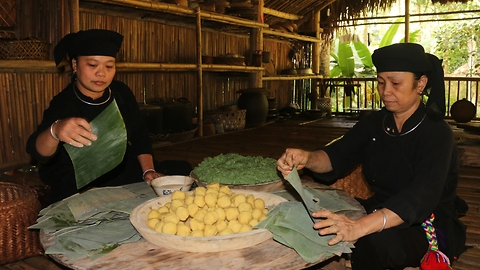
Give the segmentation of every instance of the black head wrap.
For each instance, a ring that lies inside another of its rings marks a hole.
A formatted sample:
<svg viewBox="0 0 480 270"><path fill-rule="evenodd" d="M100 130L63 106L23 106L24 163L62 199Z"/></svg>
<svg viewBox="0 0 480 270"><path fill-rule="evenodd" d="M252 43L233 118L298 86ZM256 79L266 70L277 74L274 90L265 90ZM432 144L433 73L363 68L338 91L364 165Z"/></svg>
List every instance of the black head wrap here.
<svg viewBox="0 0 480 270"><path fill-rule="evenodd" d="M428 98L426 106L428 115L433 118L443 118L445 114L445 96L444 73L441 60L434 55L425 52L421 45L414 43L399 43L376 49L372 55L372 60L378 72L395 71L402 71L416 73L424 73L429 79L424 91Z"/></svg>
<svg viewBox="0 0 480 270"><path fill-rule="evenodd" d="M78 56L89 56L93 55L110 56L115 57L121 47L123 39L122 35L114 31L99 29L89 29L91 30L80 31L76 33L70 33L61 39L54 49L54 57L57 66L62 61L67 54L70 60Z"/></svg>

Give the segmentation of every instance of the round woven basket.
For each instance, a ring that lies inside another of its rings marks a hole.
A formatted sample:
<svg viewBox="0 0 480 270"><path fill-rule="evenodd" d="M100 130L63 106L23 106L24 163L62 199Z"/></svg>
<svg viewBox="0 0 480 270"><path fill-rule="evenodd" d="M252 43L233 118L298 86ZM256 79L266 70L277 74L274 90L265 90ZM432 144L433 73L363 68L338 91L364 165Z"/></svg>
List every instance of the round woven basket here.
<svg viewBox="0 0 480 270"><path fill-rule="evenodd" d="M6 182L0 182L0 219L2 224L0 227L0 265L12 262L36 255L42 254L43 250L39 241L39 234L38 230L30 230L27 228L35 223L39 212L42 207L33 189L26 185L22 186L17 184Z"/></svg>

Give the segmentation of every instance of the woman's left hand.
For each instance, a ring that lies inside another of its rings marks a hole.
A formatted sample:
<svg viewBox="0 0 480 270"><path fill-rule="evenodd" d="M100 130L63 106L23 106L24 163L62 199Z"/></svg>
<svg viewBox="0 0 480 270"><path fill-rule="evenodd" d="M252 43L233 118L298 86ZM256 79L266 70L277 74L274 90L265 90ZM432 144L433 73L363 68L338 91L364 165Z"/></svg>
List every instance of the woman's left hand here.
<svg viewBox="0 0 480 270"><path fill-rule="evenodd" d="M146 173L144 177L144 181L148 183L149 184L150 184L152 180L156 179L156 178L164 176L164 175L155 171L150 171Z"/></svg>
<svg viewBox="0 0 480 270"><path fill-rule="evenodd" d="M320 221L315 223L313 227L319 230L318 233L321 235L326 235L333 234L337 235L328 242L329 245L334 245L342 241L347 242L352 242L357 240L362 236L359 234L360 230L356 221L350 219L344 215L339 214L335 214L330 211L326 210L321 210L311 214L315 218L324 218Z"/></svg>

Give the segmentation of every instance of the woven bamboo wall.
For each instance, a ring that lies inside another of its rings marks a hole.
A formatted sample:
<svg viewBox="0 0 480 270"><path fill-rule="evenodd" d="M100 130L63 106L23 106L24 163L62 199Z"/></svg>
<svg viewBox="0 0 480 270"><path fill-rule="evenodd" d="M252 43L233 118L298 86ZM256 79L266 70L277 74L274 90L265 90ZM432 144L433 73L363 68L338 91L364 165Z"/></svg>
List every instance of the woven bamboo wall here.
<svg viewBox="0 0 480 270"><path fill-rule="evenodd" d="M47 108L50 100L68 84L71 76L64 74L24 70L20 73L0 73L0 169L28 163L30 158L25 152L25 144L28 137L34 130L41 120L43 111ZM120 17L117 12L80 8L81 29L101 28L114 30L124 34L124 42L117 58L119 62L196 63L195 26L175 22L150 19L144 20L137 16L129 14ZM198 99L197 73L193 71L183 72L123 72L117 72L116 78L128 84L140 103L144 98L144 90L147 102L152 99L164 97L173 98L185 97L192 102L195 113L197 109ZM16 32L16 38L37 37L55 45L66 33L70 32L67 1L59 0L18 1L18 14L27 14L19 23ZM205 72L203 77L204 101L204 111L213 110L237 100L239 96L237 91L248 87L249 73L235 73ZM231 34L209 29L202 29L202 55L211 55L216 56L228 53L234 53L246 56L249 54L249 36L244 34ZM286 56L290 48L289 43L265 39L264 48L272 53L272 58L278 71L288 67L289 62ZM268 96L277 98L278 107L287 106L291 101L291 81L268 81L263 84L270 90ZM53 53L50 53L50 60L53 60Z"/></svg>

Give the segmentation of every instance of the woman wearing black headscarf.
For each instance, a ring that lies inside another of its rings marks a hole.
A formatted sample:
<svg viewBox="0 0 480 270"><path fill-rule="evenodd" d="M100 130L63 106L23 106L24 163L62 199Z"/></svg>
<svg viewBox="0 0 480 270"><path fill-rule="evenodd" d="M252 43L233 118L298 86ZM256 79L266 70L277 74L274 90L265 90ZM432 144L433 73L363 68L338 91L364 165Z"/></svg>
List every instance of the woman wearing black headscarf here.
<svg viewBox="0 0 480 270"><path fill-rule="evenodd" d="M403 269L407 267L418 267L430 246L422 224L434 217L433 226L436 230L438 254L445 254L452 263L465 249L465 228L457 218L456 199L456 190L458 178L457 151L451 128L443 119L445 111L445 95L443 71L440 60L436 56L425 53L421 45L410 43L401 43L377 49L371 57L377 69L378 91L385 106L379 111L364 117L340 139L320 150L311 152L298 149L289 149L278 159L277 166L284 176L290 173L294 166L311 170L317 178L323 181L334 181L362 164L365 177L371 189L375 194L367 200L359 200L369 214L357 220L352 220L343 215L334 214L328 211L318 211L312 215L323 220L314 224L320 235L332 234L336 235L328 244L335 244L341 241L356 241L351 260L353 269ZM422 95L429 96L425 105L422 101Z"/></svg>
<svg viewBox="0 0 480 270"><path fill-rule="evenodd" d="M94 186L113 186L142 181L142 177L147 182L162 175L154 170L153 151L146 128L143 123L141 113L137 102L130 88L122 82L114 80L115 70L115 57L121 46L124 37L117 32L99 29L93 29L68 34L56 45L54 52L57 66L67 55L73 71L72 81L65 89L52 99L49 106L44 112L43 119L41 123L27 141L27 152L42 163L39 169L39 174L42 180L51 185L52 194L51 198L53 202L63 199L78 192L73 164L63 144L69 144L75 147L89 147L98 137L92 133L90 122L110 105L115 100L124 121L127 133L127 148L122 162L112 170L101 176L84 189ZM109 153L105 153L105 158L109 157Z"/></svg>

